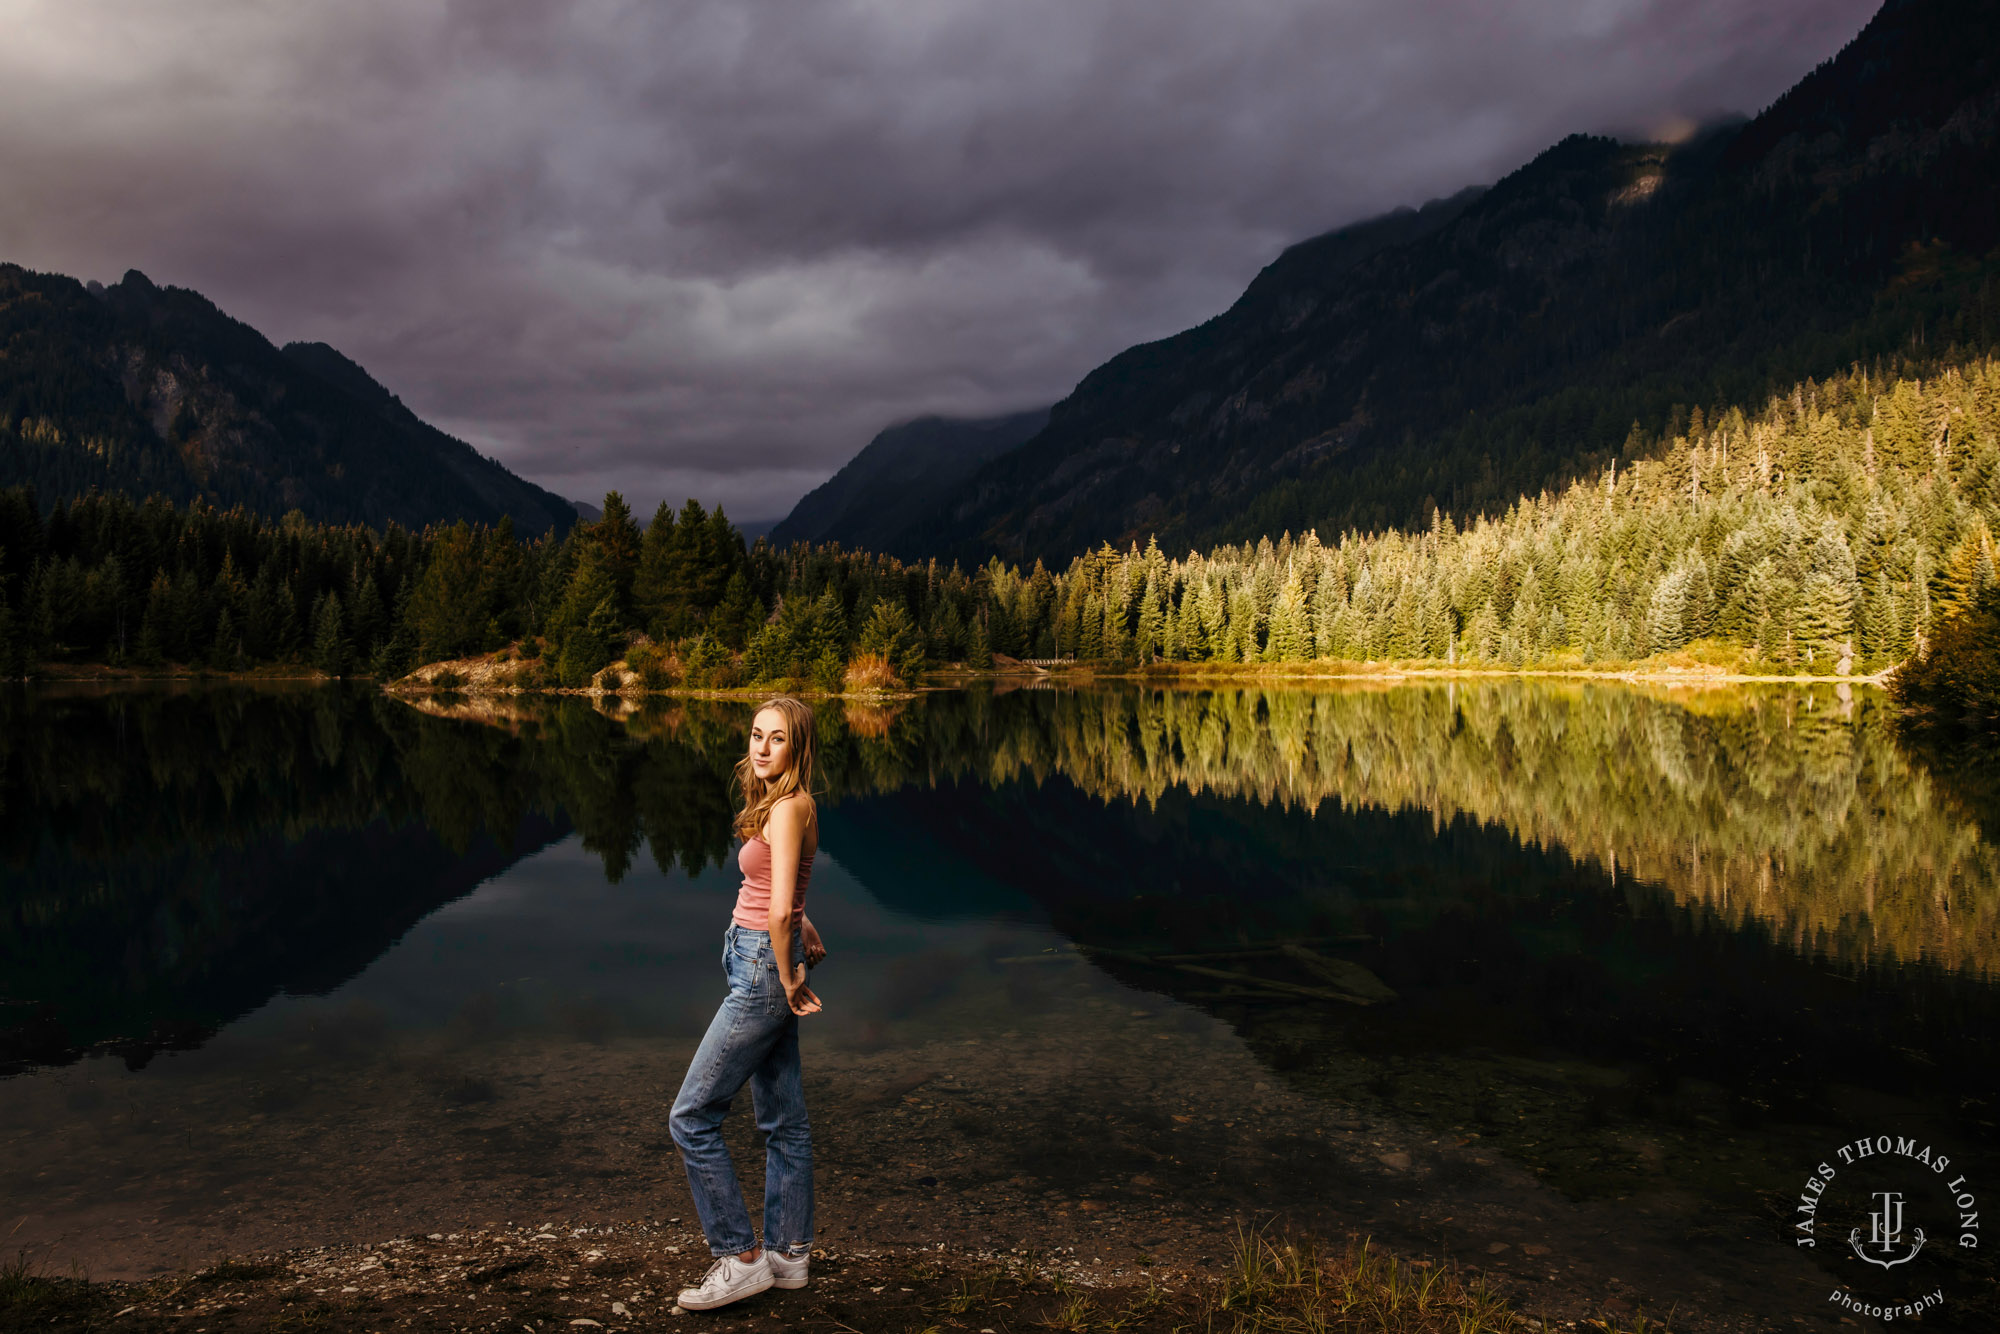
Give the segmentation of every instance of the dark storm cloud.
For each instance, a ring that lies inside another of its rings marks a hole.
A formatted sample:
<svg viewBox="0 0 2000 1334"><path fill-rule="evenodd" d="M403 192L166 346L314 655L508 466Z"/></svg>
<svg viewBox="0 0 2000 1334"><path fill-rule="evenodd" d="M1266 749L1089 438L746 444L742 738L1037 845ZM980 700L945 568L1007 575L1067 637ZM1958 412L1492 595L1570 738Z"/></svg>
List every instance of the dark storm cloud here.
<svg viewBox="0 0 2000 1334"><path fill-rule="evenodd" d="M1108 354L1215 314L1282 245L1356 218L1495 178L1572 129L1648 134L1729 110L1755 111L1858 30L1874 6L1861 0L1246 0L1224 5L1158 0L837 0L800 4L371 0L307 7L260 0L0 0L0 258L109 281L129 266L203 292L276 338L321 338L350 353L422 413L563 494L589 497L617 485L642 504L695 492L746 518L776 516L888 422L926 411L992 412L1052 401Z"/></svg>

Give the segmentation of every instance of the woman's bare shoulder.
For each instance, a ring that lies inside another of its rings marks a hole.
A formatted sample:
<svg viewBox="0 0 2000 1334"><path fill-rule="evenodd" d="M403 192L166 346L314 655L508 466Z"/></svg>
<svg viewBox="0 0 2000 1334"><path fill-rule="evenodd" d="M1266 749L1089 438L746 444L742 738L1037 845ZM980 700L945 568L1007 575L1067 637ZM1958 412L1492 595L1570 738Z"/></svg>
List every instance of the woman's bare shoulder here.
<svg viewBox="0 0 2000 1334"><path fill-rule="evenodd" d="M776 828L789 838L799 838L802 855L811 855L817 849L817 829L816 806L810 795L802 792L793 792L781 798L773 804L767 820L767 829Z"/></svg>
<svg viewBox="0 0 2000 1334"><path fill-rule="evenodd" d="M772 805L767 817L767 823L778 824L785 828L802 827L813 820L816 815L816 807L810 795L802 792L791 792L777 799Z"/></svg>

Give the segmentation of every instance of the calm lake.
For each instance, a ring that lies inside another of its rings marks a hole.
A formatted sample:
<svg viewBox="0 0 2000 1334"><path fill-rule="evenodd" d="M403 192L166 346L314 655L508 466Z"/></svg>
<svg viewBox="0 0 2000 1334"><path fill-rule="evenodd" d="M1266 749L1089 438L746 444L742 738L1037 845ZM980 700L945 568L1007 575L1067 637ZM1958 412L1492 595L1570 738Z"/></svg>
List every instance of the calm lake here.
<svg viewBox="0 0 2000 1334"><path fill-rule="evenodd" d="M820 707L823 846L808 905L831 947L805 1040L825 1244L1071 1249L1115 1278L1161 1263L1219 1267L1235 1226L1302 1227L1492 1272L1531 1308L1678 1311L1696 1329L1828 1320L1827 1289L1855 1275L1846 1232L1801 1250L1795 1206L1815 1165L1863 1134L1909 1136L1949 1154L1977 1189L2000 1190L2000 834L1895 740L1880 693L1829 686L1669 692L1609 684L1488 680L1309 690L1099 687L934 693L892 708ZM617 718L583 701L398 701L364 690L220 688L0 696L0 1235L53 1271L128 1278L230 1254L513 1222L693 1219L663 1114L721 991L720 937L734 893L728 781L750 707L666 700ZM1954 1285L1962 1312L1991 1297L1991 1273L1963 1260L1953 1219L1896 1282ZM732 1140L754 1181L760 1159L741 1114Z"/></svg>

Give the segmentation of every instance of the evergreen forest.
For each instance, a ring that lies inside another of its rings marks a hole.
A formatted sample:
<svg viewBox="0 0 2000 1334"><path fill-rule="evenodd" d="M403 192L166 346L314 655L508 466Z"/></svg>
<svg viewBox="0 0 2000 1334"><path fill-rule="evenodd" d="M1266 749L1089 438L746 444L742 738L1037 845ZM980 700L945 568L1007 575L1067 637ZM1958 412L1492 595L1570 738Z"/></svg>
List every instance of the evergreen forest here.
<svg viewBox="0 0 2000 1334"><path fill-rule="evenodd" d="M2000 526L2000 361L1984 359L1922 373L1863 368L1798 386L1755 409L1690 410L1670 437L1654 440L1637 430L1600 476L1463 523L1438 513L1426 530L1287 535L1170 558L1156 543L1084 553L1059 572L992 561L971 570L821 545L747 545L719 508L662 506L643 528L618 493L607 495L601 520L525 541L502 522L378 530L95 493L44 510L28 487L0 492L0 662L9 676L60 663L167 664L225 671L271 666L395 679L422 663L499 653L520 687L582 687L619 659L649 688L783 683L837 690L864 661L880 682L911 679L935 663L989 664L993 653L1122 667L1385 662L1512 668L1616 666L1650 659L1723 665L1760 674L1869 674L1922 654L1949 621L1969 613L1996 584L1994 534Z"/></svg>

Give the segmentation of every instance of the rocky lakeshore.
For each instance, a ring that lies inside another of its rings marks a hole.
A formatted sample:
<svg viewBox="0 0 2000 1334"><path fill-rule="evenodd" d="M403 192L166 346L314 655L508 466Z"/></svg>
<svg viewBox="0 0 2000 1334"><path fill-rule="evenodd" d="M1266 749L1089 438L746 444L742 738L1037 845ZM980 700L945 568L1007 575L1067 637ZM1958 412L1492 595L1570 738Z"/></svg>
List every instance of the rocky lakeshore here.
<svg viewBox="0 0 2000 1334"><path fill-rule="evenodd" d="M190 1273L134 1284L0 1277L0 1328L187 1332L410 1329L423 1331L649 1329L960 1330L1068 1329L1171 1330L1211 1325L1229 1293L1246 1289L1207 1273L1127 1258L1112 1265L1066 1246L1048 1254L1022 1250L973 1252L911 1247L816 1249L810 1286L802 1291L771 1290L717 1311L689 1313L673 1301L679 1286L698 1278L708 1259L699 1233L671 1222L575 1228L564 1222L395 1238L374 1243L236 1258ZM1449 1328L1445 1315L1478 1311L1494 1334L1541 1329L1545 1321L1520 1315L1489 1293L1431 1279L1428 1265L1403 1266L1358 1251L1319 1262L1330 1284L1358 1275L1379 1313L1432 1314L1437 1320L1398 1328ZM1367 1301L1349 1301L1355 1329L1377 1327L1361 1323Z"/></svg>
<svg viewBox="0 0 2000 1334"><path fill-rule="evenodd" d="M1805 1288L1769 1276L1790 1257L1749 1230L1724 1233L1704 1220L1700 1203L1637 1181L1634 1199L1573 1200L1470 1135L1452 1136L1380 1109L1307 1095L1271 1078L1222 1024L1171 1004L1119 1005L1079 998L1096 1019L1088 1030L1029 1020L1001 1034L888 1048L829 1044L808 1072L818 1160L821 1248L811 1289L764 1295L731 1312L687 1317L687 1328L961 1329L1234 1328L1217 1313L1245 1236L1317 1238L1336 1262L1360 1242L1404 1277L1492 1290L1523 1323L1651 1329L1671 1310L1678 1331L1791 1327ZM672 1318L673 1294L704 1271L708 1257L660 1113L660 1087L686 1054L601 1035L597 1042L521 1038L474 1066L445 1051L377 1054L359 1016L352 1032L323 1034L315 1076L259 1070L239 1090L208 1084L205 1104L132 1105L127 1133L155 1146L147 1179L108 1183L90 1171L91 1137L63 1129L64 1109L95 1096L88 1073L49 1087L48 1120L27 1116L8 1145L0 1194L21 1200L32 1182L61 1219L23 1217L13 1241L35 1243L0 1299L2 1329L363 1330L641 1328ZM730 1143L754 1181L759 1154L747 1117L731 1117ZM375 1068L381 1060L430 1062L416 1093ZM286 1161L271 1179L246 1180L242 1161Z"/></svg>

